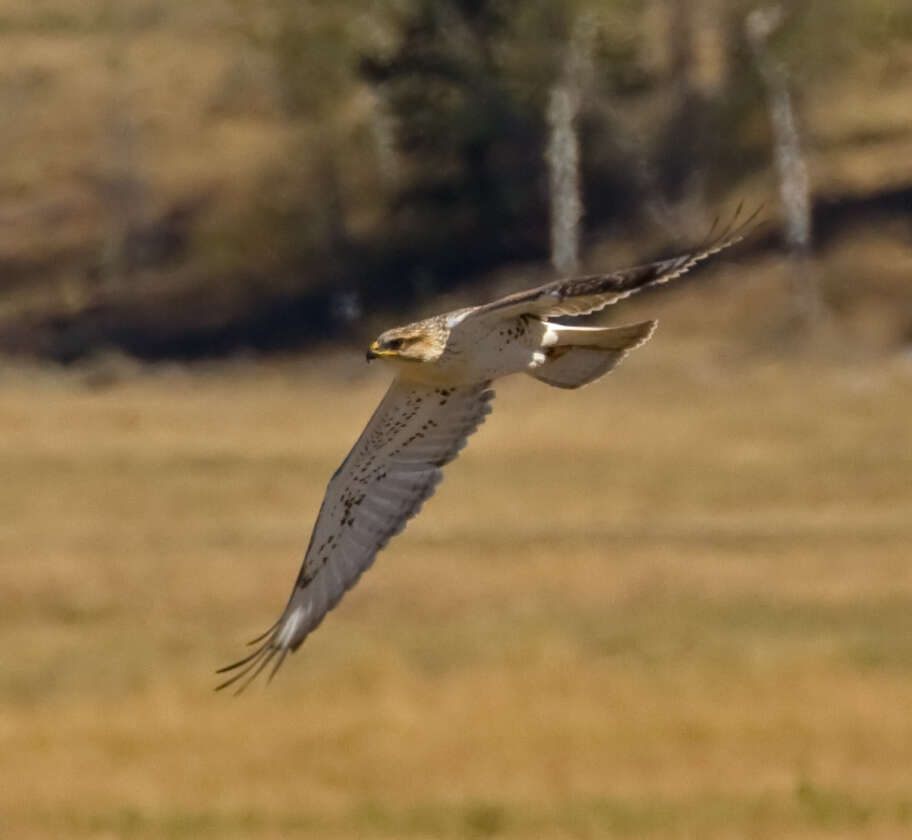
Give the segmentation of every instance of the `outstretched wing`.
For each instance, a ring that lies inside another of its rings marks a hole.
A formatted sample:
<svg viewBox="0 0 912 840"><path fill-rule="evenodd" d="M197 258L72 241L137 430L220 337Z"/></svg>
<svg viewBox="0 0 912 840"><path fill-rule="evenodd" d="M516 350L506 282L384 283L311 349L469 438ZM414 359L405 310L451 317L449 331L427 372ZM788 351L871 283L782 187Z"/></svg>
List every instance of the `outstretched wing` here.
<svg viewBox="0 0 912 840"><path fill-rule="evenodd" d="M237 684L240 692L273 660L273 676L289 651L295 651L373 562L376 555L394 535L400 533L443 478L440 467L453 460L488 413L494 392L488 389L489 382L460 387L431 387L395 380L349 455L331 478L292 595L278 622L251 644L262 643L252 654L218 672L237 671L218 688Z"/></svg>
<svg viewBox="0 0 912 840"><path fill-rule="evenodd" d="M579 316L595 312L646 287L665 283L685 273L698 263L742 240L759 212L760 208L739 226L735 225L741 208L721 235L713 238L714 228L710 233L705 244L691 252L666 260L605 274L563 278L530 290L513 294L479 307L469 314L474 318L495 314L498 318L528 314L540 317L557 316Z"/></svg>

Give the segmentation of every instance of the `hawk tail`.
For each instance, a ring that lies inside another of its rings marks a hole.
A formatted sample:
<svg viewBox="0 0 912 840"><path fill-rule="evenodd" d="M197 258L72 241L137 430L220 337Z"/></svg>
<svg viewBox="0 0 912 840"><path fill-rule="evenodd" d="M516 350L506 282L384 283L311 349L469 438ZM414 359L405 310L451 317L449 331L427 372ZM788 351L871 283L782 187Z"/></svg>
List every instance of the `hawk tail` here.
<svg viewBox="0 0 912 840"><path fill-rule="evenodd" d="M619 327L574 327L557 324L549 324L550 329L557 333L557 342L545 352L545 362L528 372L533 377L552 386L567 389L574 389L595 381L615 368L628 352L645 343L653 333L657 322L652 320Z"/></svg>

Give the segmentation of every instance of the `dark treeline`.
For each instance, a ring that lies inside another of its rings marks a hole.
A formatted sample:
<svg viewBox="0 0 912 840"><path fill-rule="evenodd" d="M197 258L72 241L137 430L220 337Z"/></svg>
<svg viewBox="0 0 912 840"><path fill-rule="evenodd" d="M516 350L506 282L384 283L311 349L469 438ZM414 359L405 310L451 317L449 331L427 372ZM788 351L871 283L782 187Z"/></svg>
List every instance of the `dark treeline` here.
<svg viewBox="0 0 912 840"><path fill-rule="evenodd" d="M655 243L642 257L698 238L720 204L733 195L776 191L778 162L784 221L802 212L799 175L811 141L803 136L802 104L832 82L831 73L859 48L910 37L912 14L885 2L833 4L812 0L765 8L739 0L583 0L558 4L535 0L419 0L381 5L355 0L326 4L279 0L255 4L237 0L231 32L238 50L265 67L270 100L290 128L286 159L264 165L261 188L215 232L207 217L219 193L182 196L153 218L130 218L129 170L107 186L115 211L103 247L90 243L67 256L86 290L78 306L37 308L0 324L0 346L68 361L108 345L146 358L215 356L246 347L269 351L358 334L365 313L410 309L506 263L548 260L571 269L588 237L650 233ZM39 257L2 261L11 290L52 272ZM248 102L233 89L219 107L232 115L244 112ZM814 184L804 203L821 201L833 215L833 194ZM231 243L213 261L208 255L215 241ZM848 198L845 212L868 205Z"/></svg>

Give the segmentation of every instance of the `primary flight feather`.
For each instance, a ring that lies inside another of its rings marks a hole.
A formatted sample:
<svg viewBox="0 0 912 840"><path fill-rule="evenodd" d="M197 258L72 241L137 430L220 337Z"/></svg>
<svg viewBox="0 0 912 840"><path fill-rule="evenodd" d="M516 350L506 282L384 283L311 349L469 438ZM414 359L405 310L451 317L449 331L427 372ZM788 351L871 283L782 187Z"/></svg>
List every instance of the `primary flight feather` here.
<svg viewBox="0 0 912 840"><path fill-rule="evenodd" d="M656 326L654 320L620 327L576 327L550 322L549 317L581 315L596 311L645 287L668 282L703 260L740 240L753 216L739 228L694 251L672 259L607 274L562 279L482 305L458 310L383 332L371 345L366 357L391 363L397 375L356 443L329 482L305 556L289 600L277 623L251 644L260 644L250 655L220 670L234 673L217 688L235 685L240 692L271 663L273 676L289 651L295 651L373 562L378 552L407 525L442 479L442 467L453 460L490 411L492 380L521 371L555 387L576 388L596 380L616 366L626 353L647 341Z"/></svg>

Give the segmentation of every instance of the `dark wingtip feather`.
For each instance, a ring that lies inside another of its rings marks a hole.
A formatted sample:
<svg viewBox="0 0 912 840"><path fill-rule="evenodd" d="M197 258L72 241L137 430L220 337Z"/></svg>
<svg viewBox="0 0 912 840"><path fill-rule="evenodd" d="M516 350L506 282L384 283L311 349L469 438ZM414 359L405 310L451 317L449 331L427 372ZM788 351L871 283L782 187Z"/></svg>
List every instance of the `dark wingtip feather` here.
<svg viewBox="0 0 912 840"><path fill-rule="evenodd" d="M214 691L221 691L239 683L235 695L242 693L274 657L276 653L281 652L277 665L273 670L270 679L275 673L288 652L288 648L282 648L274 644L275 628L258 638L265 640L258 648L248 655L230 664L217 669L215 673L224 674L236 671L229 678L215 687Z"/></svg>
<svg viewBox="0 0 912 840"><path fill-rule="evenodd" d="M283 663L286 656L288 655L290 648L286 647L282 649L279 657L275 663L267 678L267 684L271 683L273 679Z"/></svg>
<svg viewBox="0 0 912 840"><path fill-rule="evenodd" d="M228 665L221 667L214 672L218 674L227 673L245 665L260 655L262 648L258 648L257 650L247 656Z"/></svg>
<svg viewBox="0 0 912 840"><path fill-rule="evenodd" d="M765 204L761 204L744 220L740 221L744 205L742 200L722 230L718 232L720 216L716 216L701 244L688 253L666 260L637 267L617 274L620 281L618 290L624 297L646 287L664 283L689 271L696 265L743 240L760 222L756 221Z"/></svg>
<svg viewBox="0 0 912 840"><path fill-rule="evenodd" d="M263 641L275 631L281 621L281 617L280 617L266 630L254 638L247 642L247 646L253 646Z"/></svg>
<svg viewBox="0 0 912 840"><path fill-rule="evenodd" d="M708 232L699 246L692 253L694 258L698 259L703 255L711 255L742 240L751 232L752 226L765 205L761 203L748 217L739 223L744 209L744 201L741 200L722 231L716 234L719 222L719 216L716 216Z"/></svg>
<svg viewBox="0 0 912 840"><path fill-rule="evenodd" d="M235 695L240 694L252 681L271 659L278 649L271 646L268 641L249 656L230 665L220 669L215 673L226 673L233 670L238 671L223 682L216 686L215 691L221 691L235 684L240 683Z"/></svg>

